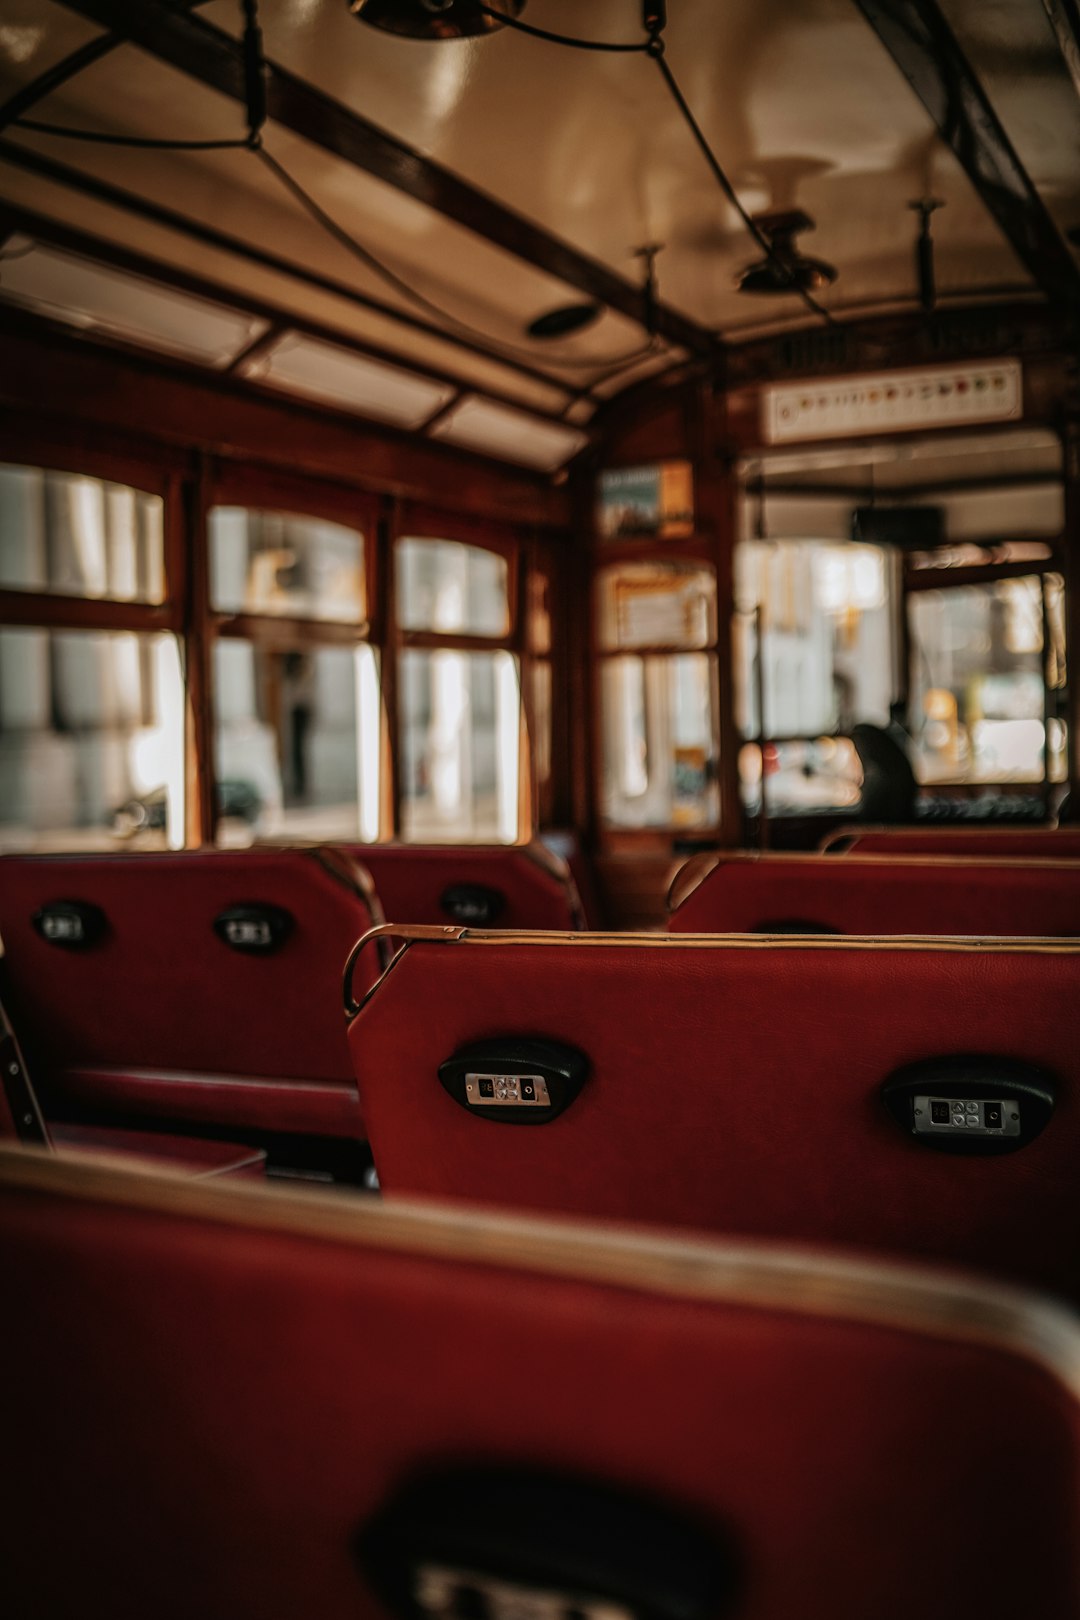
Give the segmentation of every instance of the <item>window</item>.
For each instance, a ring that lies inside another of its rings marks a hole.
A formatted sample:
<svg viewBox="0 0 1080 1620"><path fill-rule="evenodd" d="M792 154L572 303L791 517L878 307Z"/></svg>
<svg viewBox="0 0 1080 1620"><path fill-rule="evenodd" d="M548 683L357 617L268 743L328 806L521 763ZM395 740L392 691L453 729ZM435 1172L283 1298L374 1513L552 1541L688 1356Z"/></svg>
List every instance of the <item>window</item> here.
<svg viewBox="0 0 1080 1620"><path fill-rule="evenodd" d="M399 623L402 629L499 637L509 634L510 614L507 561L503 556L460 542L409 538L399 540L396 549Z"/></svg>
<svg viewBox="0 0 1080 1620"><path fill-rule="evenodd" d="M454 540L402 537L396 544L396 600L402 643L399 683L401 837L416 842L490 841L512 843L519 837L521 816L522 709L521 668L508 557L504 553ZM478 640L491 643L489 648L475 646Z"/></svg>
<svg viewBox="0 0 1080 1620"><path fill-rule="evenodd" d="M720 817L717 772L717 599L715 573L697 562L623 562L602 569L597 578L598 633L601 653L600 692L602 723L601 810L607 825L621 828L699 828L715 825Z"/></svg>
<svg viewBox="0 0 1080 1620"><path fill-rule="evenodd" d="M210 511L208 525L211 603L218 633L213 652L214 748L219 842L235 845L275 836L369 842L379 838L382 714L377 655L368 642L368 593L364 527L299 512L221 504Z"/></svg>
<svg viewBox="0 0 1080 1620"><path fill-rule="evenodd" d="M0 468L0 617L8 621L0 631L0 847L14 849L108 848L122 842L181 848L185 839L185 702L177 616L166 601L164 482L157 491L82 472L6 464Z"/></svg>
<svg viewBox="0 0 1080 1620"><path fill-rule="evenodd" d="M871 545L792 539L744 542L736 547L734 649L736 723L743 737L759 745L740 750L740 778L744 805L754 813L761 807L763 772L765 805L769 813L847 806L858 800L860 780L855 752L844 740L859 721L887 725L898 684L894 628L896 563L888 551Z"/></svg>
<svg viewBox="0 0 1080 1620"><path fill-rule="evenodd" d="M164 597L163 503L161 497L93 477L6 464L0 466L0 588L129 602L160 603Z"/></svg>
<svg viewBox="0 0 1080 1620"><path fill-rule="evenodd" d="M216 507L210 514L211 605L217 612L265 614L358 624L367 617L363 535L339 524L282 512L249 511L238 507Z"/></svg>
<svg viewBox="0 0 1080 1620"><path fill-rule="evenodd" d="M93 849L132 839L150 847L181 847L184 842L184 695L178 644L172 635L20 627L0 629L0 845L9 849Z"/></svg>
<svg viewBox="0 0 1080 1620"><path fill-rule="evenodd" d="M1065 688L1063 582L1061 575L1049 573L941 589L919 590L908 598L912 641L912 693L911 720L917 773L922 781L985 783L1063 781L1066 775L1066 724L1058 705Z"/></svg>

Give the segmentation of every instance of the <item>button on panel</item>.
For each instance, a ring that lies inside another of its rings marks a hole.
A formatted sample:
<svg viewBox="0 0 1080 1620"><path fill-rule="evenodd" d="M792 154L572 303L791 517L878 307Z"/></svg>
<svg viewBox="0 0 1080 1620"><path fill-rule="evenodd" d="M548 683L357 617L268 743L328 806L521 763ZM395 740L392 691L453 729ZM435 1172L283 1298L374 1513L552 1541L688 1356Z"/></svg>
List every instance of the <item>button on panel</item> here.
<svg viewBox="0 0 1080 1620"><path fill-rule="evenodd" d="M551 1101L546 1080L541 1075L505 1075L478 1073L467 1073L465 1079L466 1100L470 1105L505 1106L524 1108L550 1108Z"/></svg>
<svg viewBox="0 0 1080 1620"><path fill-rule="evenodd" d="M981 1136L1014 1137L1021 1133L1021 1105L1019 1099L1009 1098L978 1100L937 1098L927 1095L915 1095L912 1103L915 1134L976 1133Z"/></svg>

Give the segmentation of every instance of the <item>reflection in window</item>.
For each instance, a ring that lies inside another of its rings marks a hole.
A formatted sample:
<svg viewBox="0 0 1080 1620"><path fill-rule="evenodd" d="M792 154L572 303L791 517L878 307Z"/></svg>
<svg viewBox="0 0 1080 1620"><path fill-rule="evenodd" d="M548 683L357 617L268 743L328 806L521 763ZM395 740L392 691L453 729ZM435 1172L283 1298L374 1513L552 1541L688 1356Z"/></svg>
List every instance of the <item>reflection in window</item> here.
<svg viewBox="0 0 1080 1620"><path fill-rule="evenodd" d="M719 813L714 711L715 657L703 654L607 658L600 665L603 724L602 808L605 821L616 827L698 827L715 823Z"/></svg>
<svg viewBox="0 0 1080 1620"><path fill-rule="evenodd" d="M366 618L363 535L354 529L307 516L230 507L215 507L208 516L211 574L211 604L215 611L277 615L358 624Z"/></svg>
<svg viewBox="0 0 1080 1620"><path fill-rule="evenodd" d="M837 748L830 734L848 735L858 722L887 725L897 686L893 610L895 564L884 549L869 545L803 540L743 542L735 554L736 617L733 624L736 722L745 739L765 738L765 804L770 813L848 806L858 798L859 773L851 748ZM761 807L762 759L751 762L748 748L739 756L743 803L753 813Z"/></svg>
<svg viewBox="0 0 1080 1620"><path fill-rule="evenodd" d="M809 541L746 542L737 546L735 562L736 602L741 621L736 624L736 716L742 735L753 738L762 730L757 697L755 611L760 611L764 730L766 737L811 737L833 731L849 732L860 720L886 725L894 692L892 619L889 607L891 568L881 548L854 544L841 545Z"/></svg>
<svg viewBox="0 0 1080 1620"><path fill-rule="evenodd" d="M101 848L118 838L135 836L150 846L180 848L184 841L184 694L178 646L172 635L19 629L0 630L0 841L7 848Z"/></svg>
<svg viewBox="0 0 1080 1620"><path fill-rule="evenodd" d="M371 647L267 650L241 639L221 638L215 646L215 723L216 769L221 842L236 844L267 836L374 841L379 831L380 704L376 655Z"/></svg>
<svg viewBox="0 0 1080 1620"><path fill-rule="evenodd" d="M715 642L717 613L715 573L696 564L623 563L602 570L598 579L600 643L605 650L627 650L638 647L703 648Z"/></svg>
<svg viewBox="0 0 1080 1620"><path fill-rule="evenodd" d="M0 587L89 598L159 603L164 595L163 503L160 497L100 479L19 466L0 465Z"/></svg>
<svg viewBox="0 0 1080 1620"><path fill-rule="evenodd" d="M742 799L749 813L758 814L761 807L761 780L764 767L766 808L770 815L796 814L807 810L854 807L861 795L862 773L857 754L849 738L822 736L815 739L765 743L762 749L755 744L744 744L739 753L739 771Z"/></svg>
<svg viewBox="0 0 1080 1620"><path fill-rule="evenodd" d="M518 835L520 714L519 661L508 652L478 653L442 649L433 651L408 650L402 655L399 697L402 733L401 763L402 837L414 841L515 841Z"/></svg>
<svg viewBox="0 0 1080 1620"><path fill-rule="evenodd" d="M507 561L500 555L474 546L444 540L401 539L396 546L398 620L403 629L474 635L504 636L510 629Z"/></svg>
<svg viewBox="0 0 1080 1620"><path fill-rule="evenodd" d="M999 580L991 583L915 593L909 600L913 648L911 716L917 771L922 781L1027 782L1043 780L1047 728L1047 674L1054 695L1064 687L1064 632L1060 575L1047 577L1045 610L1043 580L1038 576ZM1049 780L1064 780L1066 735L1063 717L1051 715ZM1045 627L1051 629L1050 648L1045 647Z"/></svg>

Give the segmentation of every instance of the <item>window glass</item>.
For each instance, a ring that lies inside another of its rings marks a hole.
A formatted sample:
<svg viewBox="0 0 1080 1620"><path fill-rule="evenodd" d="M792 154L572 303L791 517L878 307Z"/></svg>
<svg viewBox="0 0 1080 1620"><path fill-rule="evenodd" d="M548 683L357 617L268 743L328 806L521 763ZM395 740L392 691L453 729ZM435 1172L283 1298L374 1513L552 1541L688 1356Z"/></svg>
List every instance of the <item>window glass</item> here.
<svg viewBox="0 0 1080 1620"><path fill-rule="evenodd" d="M314 839L375 840L379 830L380 704L376 656L370 647L268 650L242 639L220 638L215 647L215 740L220 842L246 844L259 837L284 835Z"/></svg>
<svg viewBox="0 0 1080 1620"><path fill-rule="evenodd" d="M496 553L457 542L429 539L401 539L396 546L397 615L402 629L501 637L510 631L507 560Z"/></svg>
<svg viewBox="0 0 1080 1620"><path fill-rule="evenodd" d="M364 536L355 529L307 516L223 506L214 508L209 515L212 608L221 612L277 615L360 624L367 614L364 568Z"/></svg>
<svg viewBox="0 0 1080 1620"><path fill-rule="evenodd" d="M518 835L518 800L520 725L519 669L517 659L507 652L477 653L443 649L432 651L407 650L402 656L400 681L402 837L416 841L515 841Z"/></svg>
<svg viewBox="0 0 1080 1620"><path fill-rule="evenodd" d="M716 823L719 814L714 707L716 659L703 653L665 656L607 658L602 662L603 758L602 802L605 821L617 827L697 827Z"/></svg>
<svg viewBox="0 0 1080 1620"><path fill-rule="evenodd" d="M11 465L0 465L0 587L83 597L159 603L164 595L163 503L160 497L96 478Z"/></svg>
<svg viewBox="0 0 1080 1620"><path fill-rule="evenodd" d="M859 721L887 725L895 689L892 600L894 565L886 552L875 546L804 541L747 541L736 547L735 704L737 723L744 737L755 738L763 728L767 738L813 738L834 731L848 733ZM761 611L760 672L757 667L756 609ZM764 693L764 729L759 714L758 685Z"/></svg>
<svg viewBox="0 0 1080 1620"><path fill-rule="evenodd" d="M0 842L7 848L75 849L108 847L116 839L134 838L153 847L181 847L184 841L184 697L178 645L171 635L9 628L0 630Z"/></svg>
<svg viewBox="0 0 1080 1620"><path fill-rule="evenodd" d="M909 607L913 646L911 719L917 772L923 781L1017 782L1042 780L1046 708L1043 584L1038 576L912 594ZM1065 738L1062 720L1051 729L1052 777L1063 768ZM1051 662L1054 680L1063 680L1063 635L1059 629ZM1060 587L1051 583L1048 617L1052 627L1061 614L1052 604L1060 599Z"/></svg>
<svg viewBox="0 0 1080 1620"><path fill-rule="evenodd" d="M752 743L744 744L739 753L739 771L742 799L748 813L760 813L762 767L764 763L766 811L770 815L794 814L820 808L846 808L857 804L861 794L862 772L855 749L849 738L824 736L815 739L765 743L763 749Z"/></svg>
<svg viewBox="0 0 1080 1620"><path fill-rule="evenodd" d="M599 619L601 647L611 650L628 650L636 647L663 646L691 649L702 648L715 641L717 614L716 581L714 571L692 564L634 563L608 567L599 574Z"/></svg>

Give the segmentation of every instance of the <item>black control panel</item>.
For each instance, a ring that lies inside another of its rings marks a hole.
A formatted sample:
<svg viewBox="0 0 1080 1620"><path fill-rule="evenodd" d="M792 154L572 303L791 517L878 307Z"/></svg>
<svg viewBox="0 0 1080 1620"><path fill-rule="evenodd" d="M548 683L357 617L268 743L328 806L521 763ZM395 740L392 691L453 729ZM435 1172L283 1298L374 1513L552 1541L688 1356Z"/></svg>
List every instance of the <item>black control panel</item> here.
<svg viewBox="0 0 1080 1620"><path fill-rule="evenodd" d="M511 1124L544 1124L559 1116L578 1095L590 1071L587 1058L575 1049L542 1037L509 1036L472 1043L441 1064L438 1073L440 1082L449 1095L470 1113L484 1119Z"/></svg>
<svg viewBox="0 0 1080 1620"><path fill-rule="evenodd" d="M1056 1085L1054 1077L1042 1068L1019 1060L988 1055L952 1055L919 1061L893 1073L882 1087L882 1099L892 1119L920 1145L942 1152L967 1156L998 1156L1019 1150L1035 1139L1049 1123L1054 1108Z"/></svg>

